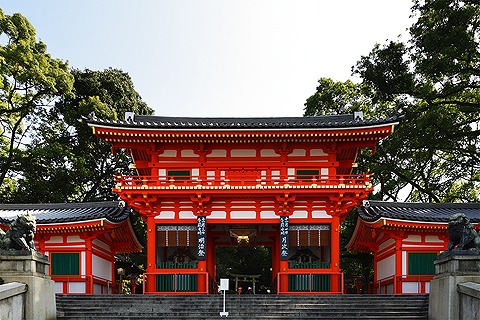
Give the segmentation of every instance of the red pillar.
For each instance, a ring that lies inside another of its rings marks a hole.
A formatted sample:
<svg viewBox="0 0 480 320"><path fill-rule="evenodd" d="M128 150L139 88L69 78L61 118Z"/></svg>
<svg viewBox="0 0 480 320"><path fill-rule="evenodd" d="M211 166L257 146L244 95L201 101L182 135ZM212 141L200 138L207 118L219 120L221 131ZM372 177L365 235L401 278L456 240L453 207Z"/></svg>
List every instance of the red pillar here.
<svg viewBox="0 0 480 320"><path fill-rule="evenodd" d="M402 238L400 237L396 237L395 240L395 271L394 286L395 290L394 292L395 294L400 293L402 293L402 284L401 280L402 272Z"/></svg>
<svg viewBox="0 0 480 320"><path fill-rule="evenodd" d="M86 237L85 240L85 265L86 285L86 289L85 293L88 294L93 294L93 259L92 238L90 237Z"/></svg>
<svg viewBox="0 0 480 320"><path fill-rule="evenodd" d="M151 293L155 292L156 290L155 272L156 266L156 234L154 216L150 214L147 218L147 264L146 271L147 275L146 288L146 292Z"/></svg>
<svg viewBox="0 0 480 320"><path fill-rule="evenodd" d="M331 268L332 272L338 274L340 271L340 217L336 215L332 216L331 233ZM331 292L340 292L341 288L340 277L339 275L334 275L331 280Z"/></svg>

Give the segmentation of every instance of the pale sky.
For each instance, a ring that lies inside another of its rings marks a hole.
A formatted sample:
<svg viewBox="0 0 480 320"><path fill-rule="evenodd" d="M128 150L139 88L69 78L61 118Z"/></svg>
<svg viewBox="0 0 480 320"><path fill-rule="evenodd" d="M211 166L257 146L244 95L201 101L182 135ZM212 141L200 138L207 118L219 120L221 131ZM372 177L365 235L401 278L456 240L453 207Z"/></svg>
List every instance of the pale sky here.
<svg viewBox="0 0 480 320"><path fill-rule="evenodd" d="M82 69L101 70L111 67L121 69L129 74L142 99L161 116L250 117L302 116L306 99L314 93L319 77L328 77L338 81L352 79L351 68L363 55L367 55L375 44L397 39L401 33L406 38L406 30L413 22L409 19L412 2L408 0L318 0L314 1L258 0L85 0L76 1L57 0L0 0L0 6L6 14L21 13L31 22L37 32L37 37L47 44L48 51L53 57L68 61L71 67Z"/></svg>

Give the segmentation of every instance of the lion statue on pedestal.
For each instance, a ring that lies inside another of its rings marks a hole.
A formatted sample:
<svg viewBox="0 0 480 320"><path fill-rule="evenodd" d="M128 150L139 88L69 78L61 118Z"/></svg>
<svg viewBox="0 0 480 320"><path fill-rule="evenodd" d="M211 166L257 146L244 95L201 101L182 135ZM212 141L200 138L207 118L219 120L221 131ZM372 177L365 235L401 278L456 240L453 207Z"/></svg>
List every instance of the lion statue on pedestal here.
<svg viewBox="0 0 480 320"><path fill-rule="evenodd" d="M27 214L19 215L16 220L11 223L9 228L6 233L0 229L0 250L17 250L36 251L34 241L34 237L36 230L36 222L34 217L28 213Z"/></svg>
<svg viewBox="0 0 480 320"><path fill-rule="evenodd" d="M462 213L457 213L449 217L448 230L449 238L450 240L448 246L447 251L458 250L480 250L480 237L470 222L470 219Z"/></svg>

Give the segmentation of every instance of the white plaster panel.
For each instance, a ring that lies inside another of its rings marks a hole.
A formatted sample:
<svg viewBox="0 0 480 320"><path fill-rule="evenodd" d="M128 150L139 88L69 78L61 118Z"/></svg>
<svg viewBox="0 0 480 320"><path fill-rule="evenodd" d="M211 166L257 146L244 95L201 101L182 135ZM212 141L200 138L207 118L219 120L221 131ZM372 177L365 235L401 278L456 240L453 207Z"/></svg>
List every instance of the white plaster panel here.
<svg viewBox="0 0 480 320"><path fill-rule="evenodd" d="M429 293L430 287L430 282L426 282L425 285L425 293Z"/></svg>
<svg viewBox="0 0 480 320"><path fill-rule="evenodd" d="M405 239L404 240L404 241L417 242L421 242L421 236L419 235L410 235Z"/></svg>
<svg viewBox="0 0 480 320"><path fill-rule="evenodd" d="M322 150L324 149L311 149L310 152L310 156L328 156L328 154L327 154Z"/></svg>
<svg viewBox="0 0 480 320"><path fill-rule="evenodd" d="M174 219L175 217L175 212L173 211L161 211L160 214L155 217L155 219Z"/></svg>
<svg viewBox="0 0 480 320"><path fill-rule="evenodd" d="M304 149L294 149L292 153L288 154L289 157L298 156L306 156L306 150Z"/></svg>
<svg viewBox="0 0 480 320"><path fill-rule="evenodd" d="M210 170L206 172L208 178L209 177L214 177L215 175L215 171L214 170Z"/></svg>
<svg viewBox="0 0 480 320"><path fill-rule="evenodd" d="M270 149L263 149L261 150L260 151L261 157L277 157L281 156L279 154L274 151L276 150Z"/></svg>
<svg viewBox="0 0 480 320"><path fill-rule="evenodd" d="M395 274L395 255L392 255L388 257L377 262L377 275L378 279L376 280L380 280L393 275Z"/></svg>
<svg viewBox="0 0 480 320"><path fill-rule="evenodd" d="M97 276L110 281L112 280L113 264L109 261L102 258L96 255L92 255L92 271L93 275Z"/></svg>
<svg viewBox="0 0 480 320"><path fill-rule="evenodd" d="M312 213L312 218L332 218L332 216L328 214L327 213L325 210L313 210Z"/></svg>
<svg viewBox="0 0 480 320"><path fill-rule="evenodd" d="M260 218L263 219L279 219L279 215L278 217L275 213L275 211L261 211L260 214Z"/></svg>
<svg viewBox="0 0 480 320"><path fill-rule="evenodd" d="M210 215L206 217L208 218L206 219L226 219L227 215L226 211L212 211Z"/></svg>
<svg viewBox="0 0 480 320"><path fill-rule="evenodd" d="M227 154L226 150L212 150L212 152L206 155L207 158L212 157L226 157Z"/></svg>
<svg viewBox="0 0 480 320"><path fill-rule="evenodd" d="M402 293L419 293L419 287L418 289L419 283L415 282L402 282Z"/></svg>
<svg viewBox="0 0 480 320"><path fill-rule="evenodd" d="M95 239L91 242L105 251L105 253L111 253L111 251L110 246L102 241L98 240L99 239Z"/></svg>
<svg viewBox="0 0 480 320"><path fill-rule="evenodd" d="M426 235L428 236L425 236L425 241L428 242L438 242L443 244L445 242L437 237L439 236Z"/></svg>
<svg viewBox="0 0 480 320"><path fill-rule="evenodd" d="M308 212L305 210L294 210L293 214L289 217L292 218L301 218L305 219L308 218Z"/></svg>
<svg viewBox="0 0 480 320"><path fill-rule="evenodd" d="M199 155L194 153L194 151L190 149L185 149L187 150L181 150L181 157L198 157Z"/></svg>
<svg viewBox="0 0 480 320"><path fill-rule="evenodd" d="M320 169L321 177L322 178L328 178L329 170L328 168L322 168Z"/></svg>
<svg viewBox="0 0 480 320"><path fill-rule="evenodd" d="M63 290L63 282L59 282L55 281L54 283L54 287L55 293L64 293Z"/></svg>
<svg viewBox="0 0 480 320"><path fill-rule="evenodd" d="M256 157L256 150L254 149L232 149L230 153L231 157Z"/></svg>
<svg viewBox="0 0 480 320"><path fill-rule="evenodd" d="M86 291L86 286L85 282L69 282L68 287L69 294L70 293L85 293Z"/></svg>
<svg viewBox="0 0 480 320"><path fill-rule="evenodd" d="M255 219L256 217L256 212L254 211L231 211L230 214L230 218L233 219Z"/></svg>
<svg viewBox="0 0 480 320"><path fill-rule="evenodd" d="M199 175L199 170L198 168L195 168L191 169L192 178L193 177L198 177Z"/></svg>
<svg viewBox="0 0 480 320"><path fill-rule="evenodd" d="M402 275L407 275L407 253L406 251L402 251Z"/></svg>
<svg viewBox="0 0 480 320"><path fill-rule="evenodd" d="M83 250L80 254L80 259L81 257L80 264L80 273L81 275L85 275L86 273L86 252L84 251Z"/></svg>
<svg viewBox="0 0 480 320"><path fill-rule="evenodd" d="M288 168L288 175L290 176L294 176L295 174L295 168Z"/></svg>
<svg viewBox="0 0 480 320"><path fill-rule="evenodd" d="M180 211L179 214L179 218L182 219L196 219L196 217L193 213L192 211Z"/></svg>
<svg viewBox="0 0 480 320"><path fill-rule="evenodd" d="M76 235L74 236L67 236L67 242L81 242L81 243L85 242L84 240L79 237L81 236Z"/></svg>
<svg viewBox="0 0 480 320"><path fill-rule="evenodd" d="M159 169L159 176L161 176L165 177L166 175L166 169Z"/></svg>
<svg viewBox="0 0 480 320"><path fill-rule="evenodd" d="M61 236L51 236L49 240L44 243L62 243L63 241L63 237Z"/></svg>
<svg viewBox="0 0 480 320"><path fill-rule="evenodd" d="M389 239L385 241L379 245L379 250L377 251L382 251L389 246L395 244L395 240L393 239Z"/></svg>
<svg viewBox="0 0 480 320"><path fill-rule="evenodd" d="M161 157L176 157L177 155L177 150L164 150L164 152L163 153L159 153L158 156Z"/></svg>

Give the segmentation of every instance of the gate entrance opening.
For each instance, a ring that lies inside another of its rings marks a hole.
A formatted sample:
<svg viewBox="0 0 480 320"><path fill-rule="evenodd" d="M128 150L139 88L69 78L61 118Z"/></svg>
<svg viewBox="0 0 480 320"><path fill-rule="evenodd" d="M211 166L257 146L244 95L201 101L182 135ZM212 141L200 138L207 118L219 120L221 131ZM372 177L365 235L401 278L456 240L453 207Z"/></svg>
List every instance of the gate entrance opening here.
<svg viewBox="0 0 480 320"><path fill-rule="evenodd" d="M226 278L230 279L230 287L231 291L240 294L262 294L271 292L272 282L272 248L269 246L259 246L247 245L235 246L216 246L216 278L218 283L220 278Z"/></svg>

